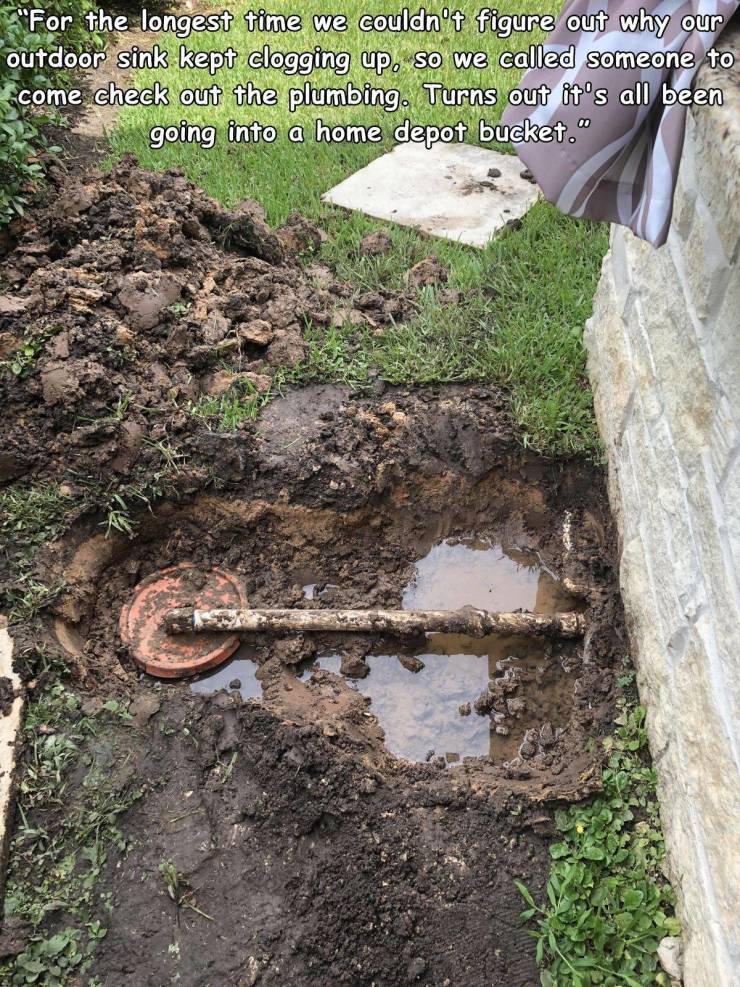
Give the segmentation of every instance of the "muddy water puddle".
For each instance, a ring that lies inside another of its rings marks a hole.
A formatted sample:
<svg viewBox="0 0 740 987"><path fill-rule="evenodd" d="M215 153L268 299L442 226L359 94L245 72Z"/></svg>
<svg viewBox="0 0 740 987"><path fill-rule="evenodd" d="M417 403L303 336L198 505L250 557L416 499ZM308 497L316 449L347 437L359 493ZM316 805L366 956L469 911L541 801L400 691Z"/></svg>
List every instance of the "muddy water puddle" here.
<svg viewBox="0 0 740 987"><path fill-rule="evenodd" d="M190 686L192 691L204 694L211 693L221 690L232 691L238 691L243 698L259 698L262 694L262 686L257 676L258 667L257 660L257 652L251 645L242 643L232 659L212 672L201 675L191 681Z"/></svg>
<svg viewBox="0 0 740 987"><path fill-rule="evenodd" d="M487 757L499 765L520 755L546 754L569 718L578 661L576 646L534 638L490 636L480 640L458 635L433 634L420 646L404 651L378 650L366 656L367 676L346 681L370 699L372 711L384 729L387 748L396 755L416 762L439 758L437 763L458 764L466 757ZM499 611L525 609L548 613L573 608L576 603L533 553L485 539L472 537L441 540L414 564L414 574L402 595L404 609L455 609L466 606ZM244 644L232 661L191 685L198 693L237 688L245 698L262 696L255 651ZM300 678L308 682L319 669L341 675L342 653L327 650L301 671ZM309 583L303 586L304 599L318 599L327 584Z"/></svg>
<svg viewBox="0 0 740 987"><path fill-rule="evenodd" d="M384 729L386 745L394 755L418 762L442 757L446 765L458 764L466 757L488 757L498 765L517 757L524 744L525 757L544 751L556 741L558 730L566 725L571 710L577 665L576 655L549 648L548 643L533 639L491 637L480 639L451 635L430 635L422 648L409 653L371 654L365 659L370 671L365 678L347 680L371 700L370 708ZM301 676L306 681L319 669L340 674L342 654L333 652L322 655ZM418 672L406 667L411 656L424 664ZM530 741L528 731L537 733Z"/></svg>
<svg viewBox="0 0 740 987"><path fill-rule="evenodd" d="M456 609L467 606L497 611L529 610L550 613L571 608L573 601L550 572L541 565L536 554L511 545L500 545L488 539L469 538L445 539L433 546L423 558L416 562L414 577L404 591L403 600L404 609Z"/></svg>

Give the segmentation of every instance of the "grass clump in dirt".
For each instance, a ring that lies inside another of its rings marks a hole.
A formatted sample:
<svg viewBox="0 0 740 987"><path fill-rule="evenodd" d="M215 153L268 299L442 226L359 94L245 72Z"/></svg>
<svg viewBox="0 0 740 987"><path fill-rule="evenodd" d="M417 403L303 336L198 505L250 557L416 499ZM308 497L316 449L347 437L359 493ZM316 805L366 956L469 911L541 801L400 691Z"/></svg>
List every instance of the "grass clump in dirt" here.
<svg viewBox="0 0 740 987"><path fill-rule="evenodd" d="M71 470L66 493L64 484L37 482L18 482L0 493L0 535L7 548L0 557L0 599L7 608L10 626L33 623L65 587L59 579L51 585L40 579L35 567L36 556L42 546L59 538L86 512L95 512L101 516L99 524L107 536L117 533L133 539L136 534L138 513L166 495L177 496L173 485L184 457L172 449L166 441L148 442L159 458L157 468L136 467L124 482L111 478L104 480Z"/></svg>
<svg viewBox="0 0 740 987"><path fill-rule="evenodd" d="M621 698L616 733L603 741L609 759L603 773L604 794L590 804L556 812L555 822L562 839L550 847L552 866L546 890L547 900L539 906L523 884L517 885L528 906L521 918L536 925L532 933L537 942L536 955L543 987L588 987L592 985L642 987L651 983L668 987L670 980L660 969L656 950L662 938L679 934L679 923L673 915L675 898L662 870L665 850L656 795L656 775L648 757L644 709ZM632 684L633 674L629 673L620 680L622 684Z"/></svg>
<svg viewBox="0 0 740 987"><path fill-rule="evenodd" d="M250 380L238 379L224 393L216 395L204 395L197 401L188 403L187 409L190 414L205 421L215 431L235 431L241 423L256 420L261 410L279 392L283 375L279 373L271 381L269 387L259 390Z"/></svg>
<svg viewBox="0 0 740 987"><path fill-rule="evenodd" d="M6 565L12 580L4 588L0 583L0 596L7 608L10 625L34 622L64 587L60 582L50 585L38 578L33 566L33 559L40 546L55 539L65 531L75 512L69 498L62 494L59 483L20 483L0 492L0 535L3 545L8 546L0 558L0 572Z"/></svg>
<svg viewBox="0 0 740 987"><path fill-rule="evenodd" d="M125 709L116 699L106 702L92 715L83 713L79 698L58 681L39 693L29 704L25 724L25 763L18 793L18 822L10 851L10 864L5 894L5 925L24 947L17 954L0 962L0 980L10 985L37 983L55 987L82 975L90 963L97 942L106 934L103 916L109 904L95 895L95 885L111 845L124 852L126 843L115 821L142 793L131 776L104 764L115 752L96 749L96 738L104 721L128 719ZM72 786L71 779L81 773L84 781ZM73 786L75 794L73 802L67 798Z"/></svg>
<svg viewBox="0 0 740 987"><path fill-rule="evenodd" d="M67 528L70 511L70 499L63 495L58 484L50 483L24 484L9 487L0 493L0 532L4 538L11 539L16 543L29 547L53 540Z"/></svg>
<svg viewBox="0 0 740 987"><path fill-rule="evenodd" d="M390 329L314 332L303 373L291 371L292 383L314 380L362 385L375 376L402 384L487 380L506 387L526 444L548 454L597 453L600 447L592 411L581 334L590 309L607 243L606 226L569 219L544 202L536 204L522 221L481 251L447 241L432 241L407 228L396 227L321 205L321 194L393 146L392 130L402 117L378 107L353 107L352 123L383 126L386 138L381 144L317 144L311 139L316 118L329 125L346 123L347 108L302 107L292 114L287 109L287 91L303 82L276 70L260 70L256 83L277 90L278 106L259 108L259 121L279 128L275 143L229 144L224 136L227 121L245 115L234 103L232 86L243 81L239 67L217 73L224 95L220 106L190 110L190 122L217 126L221 135L212 149L182 143L154 150L148 145L151 126L180 122L176 94L202 81L197 74L177 68L177 39L162 37L159 43L170 52L170 70L137 72L136 85L149 86L157 79L170 87L170 108L131 107L123 111L111 139L115 153L134 152L146 168L178 167L229 207L247 197L259 200L271 225L281 224L296 210L321 224L329 235L317 258L360 291L403 290L409 267L432 254L449 272L448 286L460 293L460 304L442 304L435 289L419 292L417 315ZM361 68L360 54L373 40L391 52L399 68L392 81L410 103L402 112L416 123L446 125L464 119L474 142L480 118L496 122L520 74L497 66L501 50L542 41L539 33L503 40L490 33L478 34L474 16L478 8L467 0L459 6L468 18L462 33L443 32L434 39L439 50L474 48L488 52L490 66L485 70L456 70L448 57L433 79L449 87L497 87L498 105L484 108L430 105L421 83L429 81L412 63L420 41L413 33L368 35L356 27L364 6L356 1L345 10L349 25L338 46L352 55L352 64L340 84L384 85L370 69ZM239 52L251 52L275 42L272 34L248 33L238 14L228 38ZM312 31L311 15L322 10L318 0L302 3L302 46L326 45L326 34ZM390 237L390 249L377 257L364 255L360 245L365 235L382 227ZM224 422L252 417L254 402L248 399L212 412ZM205 51L219 45L217 36L191 36L188 46ZM337 79L329 70L313 72L310 81L317 86L337 86ZM304 125L307 143L291 143L286 136L289 126ZM506 0L505 13L522 12L519 0ZM559 3L547 2L541 12L558 13ZM394 9L382 2L376 13Z"/></svg>

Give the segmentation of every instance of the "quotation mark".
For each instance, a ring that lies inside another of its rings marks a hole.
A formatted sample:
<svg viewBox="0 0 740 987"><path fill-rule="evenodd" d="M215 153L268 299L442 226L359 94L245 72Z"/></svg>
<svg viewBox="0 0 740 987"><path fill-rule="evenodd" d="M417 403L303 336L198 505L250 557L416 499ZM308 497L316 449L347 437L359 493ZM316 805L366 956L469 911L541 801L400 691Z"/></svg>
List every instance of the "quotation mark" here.
<svg viewBox="0 0 740 987"><path fill-rule="evenodd" d="M580 118L578 122L578 127L584 129L590 127L591 123L591 118ZM570 143L576 143L576 138L572 136L568 138Z"/></svg>

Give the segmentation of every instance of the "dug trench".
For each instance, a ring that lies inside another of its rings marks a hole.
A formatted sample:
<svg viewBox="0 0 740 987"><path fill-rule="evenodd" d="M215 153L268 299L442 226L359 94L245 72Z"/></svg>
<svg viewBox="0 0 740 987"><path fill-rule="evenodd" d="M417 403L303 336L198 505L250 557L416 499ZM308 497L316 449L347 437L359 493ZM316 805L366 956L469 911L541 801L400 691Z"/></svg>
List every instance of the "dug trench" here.
<svg viewBox="0 0 740 987"><path fill-rule="evenodd" d="M80 705L75 716L94 718L113 700L127 710L125 718L102 718L80 751L104 791L138 795L117 821L121 837L102 862L95 889L108 931L95 950L89 974L105 985L378 985L535 985L534 948L518 917L523 905L515 880L540 895L547 877L555 807L593 794L600 787L601 739L612 727L617 672L626 648L613 564L613 536L601 472L581 460L552 462L522 449L501 392L486 386L390 387L379 382L364 392L326 384L284 390L246 427L224 432L173 402L164 413L147 368L158 357L170 384L194 401L213 376L202 327L242 340L248 357L237 373L259 375L271 367L218 305L218 286L189 283L180 267L151 327L141 328L141 297L128 294L127 249L139 250L136 267L148 262L139 241L106 240L109 260L91 275L86 244L69 264L70 242L88 240L96 219L63 224L63 236L22 234L35 251L10 254L23 309L8 314L9 335L28 340L29 315L65 327L45 336L37 367L8 385L11 425L5 467L15 485L62 480L70 507L63 527L35 550L33 578L55 588L36 622L13 627L18 667L28 675L34 653L55 654ZM588 632L576 641L431 636L404 642L365 635L250 636L231 663L193 682L165 682L140 673L118 634L119 615L143 578L185 562L204 575L217 565L241 579L251 607L453 608L468 604L489 609L583 610ZM110 493L143 466L162 437L172 437L176 465L170 487L127 515L126 531L110 525ZM53 830L79 796L88 774L72 771L52 805L37 804L22 823L26 831ZM96 178L90 206L104 226L124 194ZM135 208L167 208L190 188L176 176ZM132 197L154 181L129 167L112 178ZM70 924L63 903L50 903L40 928L46 936ZM16 922L2 949L16 953L39 932ZM19 853L11 865L11 883L27 879L42 864ZM268 261L232 262L232 276L265 277ZM20 268L45 249L53 258L43 277ZM206 320L171 307L200 293ZM137 396L120 416L104 416L105 408L130 390ZM251 323L270 302L269 293L244 301ZM301 347L299 328L291 323L276 342ZM200 206L202 228L233 229ZM220 264L210 233L199 233L200 248ZM155 282L160 286L171 257L159 257ZM97 485L79 480L86 456ZM18 579L11 545L6 586ZM312 294L303 296L319 313L331 307ZM48 670L29 682L30 693L43 689ZM119 295L106 272L118 263ZM97 345L108 333L121 337L112 346Z"/></svg>
<svg viewBox="0 0 740 987"><path fill-rule="evenodd" d="M517 452L493 392L459 387L417 392L392 391L377 400L332 387L295 391L269 406L259 427L254 473L239 490L162 503L140 517L137 537L105 536L94 519L46 549L40 566L65 582L48 630L68 651L88 714L115 694L128 697L133 721L96 738L91 751L113 789L142 784L145 793L120 820L129 851L110 853L97 888L113 895L108 935L98 947L93 969L105 984L213 983L375 984L536 983L532 949L520 924L516 878L539 890L546 875L552 810L559 802L585 797L599 786L599 739L611 726L613 675L623 652L619 609L610 566L609 529L601 485L588 467L554 465ZM457 606L464 601L499 609L584 607L589 630L582 642L425 639L405 644L362 637L255 638L231 664L193 684L167 684L138 674L117 634L118 615L141 578L180 562L224 567L242 577L251 605L293 607ZM159 867L171 860L207 916L178 909L166 894ZM583 594L576 602L562 584Z"/></svg>

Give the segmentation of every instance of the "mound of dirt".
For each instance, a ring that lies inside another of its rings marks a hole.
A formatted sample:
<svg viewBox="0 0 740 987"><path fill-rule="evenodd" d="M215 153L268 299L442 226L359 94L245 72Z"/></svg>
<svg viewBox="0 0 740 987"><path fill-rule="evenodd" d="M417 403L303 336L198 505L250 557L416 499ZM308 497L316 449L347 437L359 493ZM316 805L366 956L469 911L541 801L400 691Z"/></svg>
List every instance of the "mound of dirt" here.
<svg viewBox="0 0 740 987"><path fill-rule="evenodd" d="M321 245L321 231L297 214L276 232L265 225L259 205L250 199L228 212L176 170L153 174L139 167L131 156L118 163L106 177L96 172L84 178L63 178L54 197L12 229L11 246L0 264L0 395L5 414L7 445L0 463L0 483L60 462L73 467L79 460L106 473L129 469L136 449L161 439L162 412L168 413L168 436L202 430L202 420L182 412L206 396L219 396L232 387L250 395L267 390L276 367L293 367L306 356L305 323L318 327L346 320L375 328L407 315L412 299L378 291L354 308L351 289L322 267L305 269L299 257ZM137 411L122 422L122 404ZM91 457L90 449L105 448Z"/></svg>

